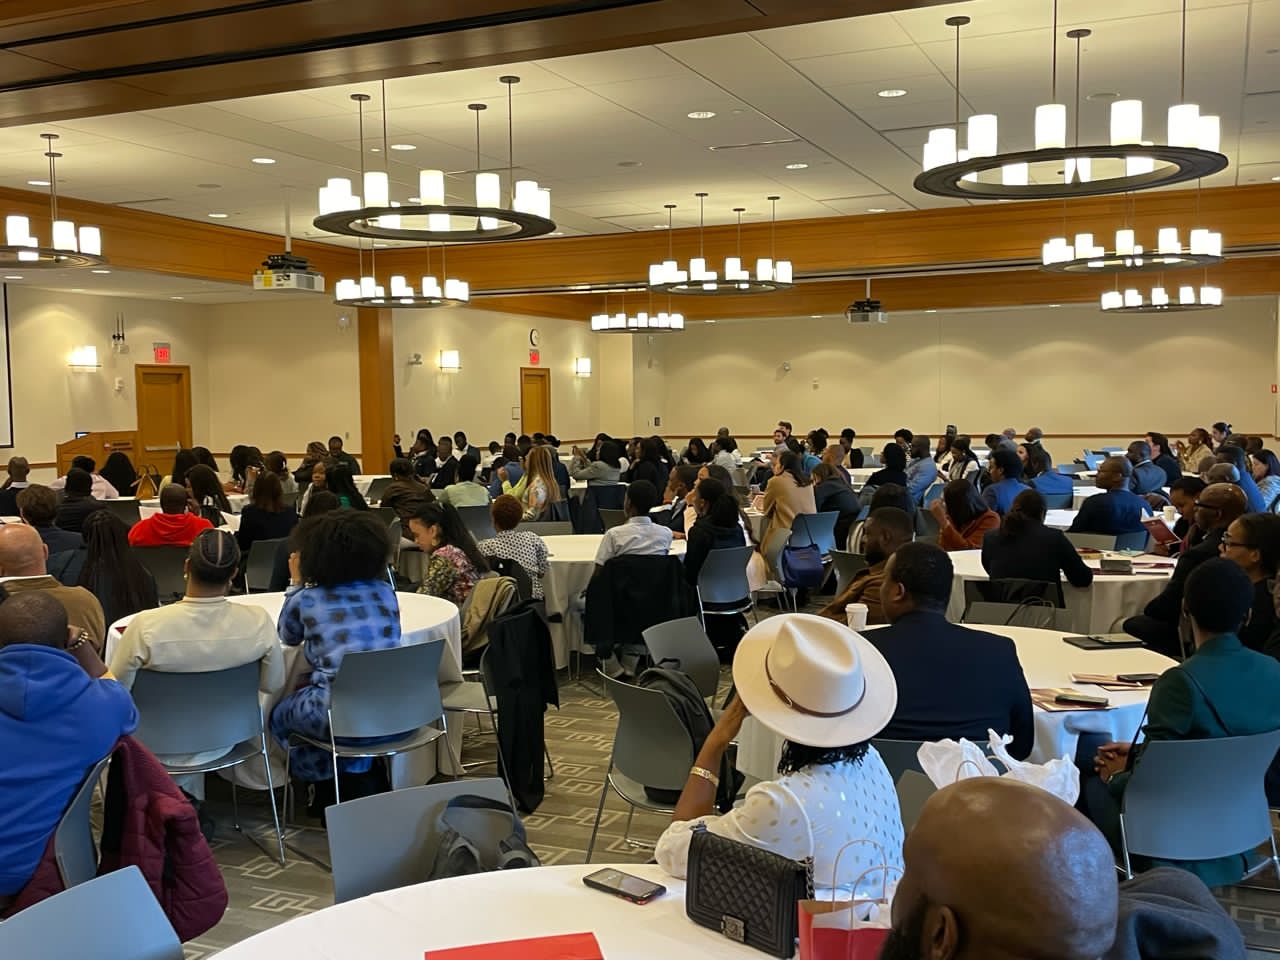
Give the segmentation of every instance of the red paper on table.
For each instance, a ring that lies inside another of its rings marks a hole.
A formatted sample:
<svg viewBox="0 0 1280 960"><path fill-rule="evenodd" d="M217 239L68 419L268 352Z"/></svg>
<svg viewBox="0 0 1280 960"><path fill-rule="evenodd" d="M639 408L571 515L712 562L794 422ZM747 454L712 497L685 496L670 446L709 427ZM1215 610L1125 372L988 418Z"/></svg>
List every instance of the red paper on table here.
<svg viewBox="0 0 1280 960"><path fill-rule="evenodd" d="M521 960L603 960L602 952L593 933L588 932L508 941L437 950L429 950L424 953L425 960L507 960L512 957Z"/></svg>

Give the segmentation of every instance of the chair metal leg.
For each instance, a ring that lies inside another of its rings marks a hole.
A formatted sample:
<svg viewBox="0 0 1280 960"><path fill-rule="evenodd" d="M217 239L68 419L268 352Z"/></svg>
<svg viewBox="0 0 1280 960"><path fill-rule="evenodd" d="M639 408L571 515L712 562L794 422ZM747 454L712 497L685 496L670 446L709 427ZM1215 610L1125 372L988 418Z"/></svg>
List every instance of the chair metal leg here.
<svg viewBox="0 0 1280 960"><path fill-rule="evenodd" d="M546 780L552 780L555 774L554 765L547 745L544 738L544 752L547 762L548 772L544 778Z"/></svg>
<svg viewBox="0 0 1280 960"><path fill-rule="evenodd" d="M277 841L279 860L282 867L286 865L286 859L283 835L279 813L274 792L274 785L271 773L267 737L264 729L262 743L263 748L262 755L267 783L267 789Z"/></svg>
<svg viewBox="0 0 1280 960"><path fill-rule="evenodd" d="M236 785L232 780L231 787L233 806L233 825L236 832L243 832L239 821L238 810L238 799Z"/></svg>
<svg viewBox="0 0 1280 960"><path fill-rule="evenodd" d="M1119 814L1119 823L1121 835L1121 842L1123 863L1126 880L1132 880L1134 876L1131 867L1130 857L1127 845L1127 840L1124 813Z"/></svg>
<svg viewBox="0 0 1280 960"><path fill-rule="evenodd" d="M630 835L635 810L635 806L631 805L629 809L627 821L624 831L624 840L629 846L633 842Z"/></svg>
<svg viewBox="0 0 1280 960"><path fill-rule="evenodd" d="M441 728L443 732L442 739L444 740L447 754L453 769L451 773L452 779L456 781L461 778L463 767L460 757L455 754L452 743L449 739L447 721L445 713L442 713L440 720Z"/></svg>
<svg viewBox="0 0 1280 960"><path fill-rule="evenodd" d="M338 758L335 741L332 730L332 716L330 711L328 714L328 725L331 747L332 770L334 783L335 795L335 805L341 803L340 792L338 764Z"/></svg>
<svg viewBox="0 0 1280 960"><path fill-rule="evenodd" d="M602 787L596 816L584 863L590 863L601 820L606 797L609 788L608 780L613 768L613 760L611 756Z"/></svg>

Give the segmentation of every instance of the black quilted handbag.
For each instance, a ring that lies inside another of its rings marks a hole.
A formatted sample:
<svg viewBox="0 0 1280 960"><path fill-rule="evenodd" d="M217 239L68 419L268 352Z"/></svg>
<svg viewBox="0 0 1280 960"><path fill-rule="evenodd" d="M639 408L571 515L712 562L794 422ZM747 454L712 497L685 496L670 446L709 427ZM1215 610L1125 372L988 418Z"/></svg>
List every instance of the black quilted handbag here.
<svg viewBox="0 0 1280 960"><path fill-rule="evenodd" d="M688 856L685 912L694 923L721 933L728 938L780 958L791 958L795 953L798 934L798 900L813 897L812 860L795 861L775 853L719 836L698 825L693 828Z"/></svg>

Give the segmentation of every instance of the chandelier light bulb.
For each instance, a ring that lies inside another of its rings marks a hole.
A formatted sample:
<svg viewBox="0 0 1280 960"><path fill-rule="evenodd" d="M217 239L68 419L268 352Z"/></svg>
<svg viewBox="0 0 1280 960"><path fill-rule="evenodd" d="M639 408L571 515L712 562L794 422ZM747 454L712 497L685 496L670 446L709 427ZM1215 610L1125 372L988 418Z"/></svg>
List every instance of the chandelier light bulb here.
<svg viewBox="0 0 1280 960"><path fill-rule="evenodd" d="M1170 107L1168 111L1168 142L1175 147L1186 147L1195 148L1199 146L1200 132L1200 121L1199 106L1195 104L1179 104Z"/></svg>
<svg viewBox="0 0 1280 960"><path fill-rule="evenodd" d="M1123 256L1132 256L1135 252L1135 231L1131 229L1118 229L1115 235L1115 254Z"/></svg>
<svg viewBox="0 0 1280 960"><path fill-rule="evenodd" d="M445 201L444 171L433 169L427 169L419 171L419 199L423 205L442 205Z"/></svg>
<svg viewBox="0 0 1280 960"><path fill-rule="evenodd" d="M1142 144L1143 109L1141 100L1117 100L1110 105L1110 145Z"/></svg>
<svg viewBox="0 0 1280 960"><path fill-rule="evenodd" d="M1195 288L1189 285L1184 285L1179 288L1179 303L1185 305L1194 304L1196 301L1196 293Z"/></svg>
<svg viewBox="0 0 1280 960"><path fill-rule="evenodd" d="M371 207L384 207L389 205L389 179L387 173L379 171L369 171L364 174L363 182L364 194L367 205Z"/></svg>
<svg viewBox="0 0 1280 960"><path fill-rule="evenodd" d="M1222 292L1219 287L1206 285L1200 288L1200 303L1207 305L1221 306L1223 302Z"/></svg>
<svg viewBox="0 0 1280 960"><path fill-rule="evenodd" d="M1165 287L1159 286L1152 289L1151 296L1151 303L1155 306L1167 306L1169 303L1169 297Z"/></svg>
<svg viewBox="0 0 1280 960"><path fill-rule="evenodd" d="M997 133L998 121L996 114L980 114L969 117L967 124L967 147L970 157L984 157L996 155L998 139Z"/></svg>
<svg viewBox="0 0 1280 960"><path fill-rule="evenodd" d="M1183 251L1178 238L1178 232L1176 228L1172 227L1163 227L1158 230L1157 247L1158 254L1179 254Z"/></svg>
<svg viewBox="0 0 1280 960"><path fill-rule="evenodd" d="M1124 305L1123 297L1121 293L1115 290L1106 292L1102 295L1101 304L1103 310L1118 309Z"/></svg>
<svg viewBox="0 0 1280 960"><path fill-rule="evenodd" d="M10 215L6 217L6 244L12 246L21 246L28 244L29 232L29 220L26 216Z"/></svg>
<svg viewBox="0 0 1280 960"><path fill-rule="evenodd" d="M75 252L77 249L75 224L66 220L55 220L52 226L52 245L55 249Z"/></svg>
<svg viewBox="0 0 1280 960"><path fill-rule="evenodd" d="M1051 103L1037 106L1035 113L1034 133L1035 137L1035 150L1064 148L1066 144L1066 108L1065 104Z"/></svg>
<svg viewBox="0 0 1280 960"><path fill-rule="evenodd" d="M1016 163L1002 166L1001 171L1002 183L1008 186L1026 186L1029 182L1029 163Z"/></svg>
<svg viewBox="0 0 1280 960"><path fill-rule="evenodd" d="M1131 288L1125 290L1123 296L1124 306L1129 307L1137 307L1142 305L1143 301L1141 293L1136 289Z"/></svg>
<svg viewBox="0 0 1280 960"><path fill-rule="evenodd" d="M1199 119L1198 142L1199 149L1215 152L1220 152L1220 118L1215 115L1201 115Z"/></svg>

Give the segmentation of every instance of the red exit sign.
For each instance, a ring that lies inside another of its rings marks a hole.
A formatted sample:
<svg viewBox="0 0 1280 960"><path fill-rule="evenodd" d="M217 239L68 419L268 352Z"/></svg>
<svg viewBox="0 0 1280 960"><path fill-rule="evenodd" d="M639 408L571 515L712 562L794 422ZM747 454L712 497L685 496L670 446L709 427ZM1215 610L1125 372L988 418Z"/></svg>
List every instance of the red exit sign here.
<svg viewBox="0 0 1280 960"><path fill-rule="evenodd" d="M538 365L540 362L540 351L532 348L529 352L529 361L530 365Z"/></svg>
<svg viewBox="0 0 1280 960"><path fill-rule="evenodd" d="M154 362L157 364L169 364L171 361L171 348L169 343L153 342L153 350Z"/></svg>

